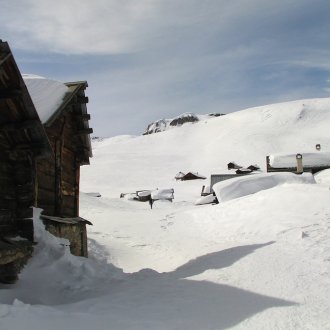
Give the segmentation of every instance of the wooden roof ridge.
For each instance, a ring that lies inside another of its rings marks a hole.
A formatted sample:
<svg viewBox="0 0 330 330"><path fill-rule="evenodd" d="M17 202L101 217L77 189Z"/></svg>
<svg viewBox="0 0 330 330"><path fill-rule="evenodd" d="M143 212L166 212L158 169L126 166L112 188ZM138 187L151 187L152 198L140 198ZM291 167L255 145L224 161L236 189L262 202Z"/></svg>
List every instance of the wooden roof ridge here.
<svg viewBox="0 0 330 330"><path fill-rule="evenodd" d="M0 121L1 123L0 129L7 130L25 129L29 131L31 137L31 141L36 147L34 151L36 156L40 158L49 157L53 155L53 152L49 140L27 88L25 84L16 62L8 43L0 39L0 98L9 99L15 98L19 100L18 105L20 117L14 121L8 122Z"/></svg>
<svg viewBox="0 0 330 330"><path fill-rule="evenodd" d="M65 85L67 85L69 87L76 85L84 86L85 89L86 87L87 89L88 85L87 81L83 80L84 81L80 81L66 82Z"/></svg>
<svg viewBox="0 0 330 330"><path fill-rule="evenodd" d="M56 111L52 115L47 121L44 125L47 127L51 126L56 119L60 116L72 100L76 97L81 99L80 113L77 113L81 119L83 123L83 129L76 133L81 136L86 154L87 153L83 164L89 164L88 158L92 157L92 149L90 136L93 132L93 129L89 127L90 116L87 111L86 103L89 101L87 96L82 96L78 94L84 91L88 86L87 81L74 81L64 83L69 89L65 95L63 101Z"/></svg>

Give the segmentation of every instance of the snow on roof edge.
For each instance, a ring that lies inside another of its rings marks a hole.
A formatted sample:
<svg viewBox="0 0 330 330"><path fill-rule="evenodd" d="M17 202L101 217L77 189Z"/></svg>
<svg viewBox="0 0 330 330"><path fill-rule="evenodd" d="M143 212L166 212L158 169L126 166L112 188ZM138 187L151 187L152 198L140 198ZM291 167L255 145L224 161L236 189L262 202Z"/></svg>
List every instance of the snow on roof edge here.
<svg viewBox="0 0 330 330"><path fill-rule="evenodd" d="M66 95L69 91L69 87L63 83L59 81L31 74L23 74L22 76L32 100L38 113L40 120L44 125L51 117L61 105Z"/></svg>

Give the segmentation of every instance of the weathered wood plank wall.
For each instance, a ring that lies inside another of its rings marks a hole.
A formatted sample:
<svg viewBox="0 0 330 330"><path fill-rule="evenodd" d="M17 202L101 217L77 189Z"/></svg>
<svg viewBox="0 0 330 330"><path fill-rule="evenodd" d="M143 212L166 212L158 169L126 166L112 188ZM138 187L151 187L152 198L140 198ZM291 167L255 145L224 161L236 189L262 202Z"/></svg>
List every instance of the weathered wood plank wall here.
<svg viewBox="0 0 330 330"><path fill-rule="evenodd" d="M77 149L75 135L75 124L73 115L67 112L55 121L51 126L46 128L47 133L54 150L55 155L55 159L51 160L44 160L38 163L37 167L38 179L38 207L44 208L44 214L63 217L74 217L79 216L79 165L76 160Z"/></svg>

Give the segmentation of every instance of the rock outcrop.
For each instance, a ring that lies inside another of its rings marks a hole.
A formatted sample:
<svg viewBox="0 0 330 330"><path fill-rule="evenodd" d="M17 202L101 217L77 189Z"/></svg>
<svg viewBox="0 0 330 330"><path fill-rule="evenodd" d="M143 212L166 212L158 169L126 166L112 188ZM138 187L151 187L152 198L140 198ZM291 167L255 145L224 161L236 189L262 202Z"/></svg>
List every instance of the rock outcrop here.
<svg viewBox="0 0 330 330"><path fill-rule="evenodd" d="M161 119L149 124L143 135L146 135L161 132L174 127L181 126L184 124L189 123L194 123L203 120L221 116L224 114L216 113L212 113L205 115L196 115L192 113L185 113L177 117L170 119Z"/></svg>

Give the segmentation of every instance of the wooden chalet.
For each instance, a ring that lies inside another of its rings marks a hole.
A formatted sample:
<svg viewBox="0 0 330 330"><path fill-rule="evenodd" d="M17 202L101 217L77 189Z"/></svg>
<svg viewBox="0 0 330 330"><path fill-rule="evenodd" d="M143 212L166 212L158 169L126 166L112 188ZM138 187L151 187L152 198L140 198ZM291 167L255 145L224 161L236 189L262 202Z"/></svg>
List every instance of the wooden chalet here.
<svg viewBox="0 0 330 330"><path fill-rule="evenodd" d="M187 173L183 176L182 176L180 180L182 181L193 180L200 179L204 179L202 180L206 179L206 177L196 172L197 173L193 172L189 172Z"/></svg>
<svg viewBox="0 0 330 330"><path fill-rule="evenodd" d="M38 183L37 196L37 206L43 209L42 218L46 226L46 229L56 236L67 238L70 242L71 254L88 257L87 246L87 241L86 224L92 224L79 216L79 192L80 166L89 164L89 159L92 155L90 135L93 131L89 126L89 122L90 116L87 112L86 106L88 99L85 95L85 90L88 85L86 81L76 82L66 83L67 91L60 106L43 123L54 154L54 158L45 159L37 163L37 179Z"/></svg>
<svg viewBox="0 0 330 330"><path fill-rule="evenodd" d="M33 232L32 210L31 206L35 205L37 191L35 190L37 178L36 173L36 162L46 158L52 158L52 150L43 126L40 121L38 115L18 68L8 44L0 40L0 283L13 283L17 278L17 274L32 254L34 237Z"/></svg>
<svg viewBox="0 0 330 330"><path fill-rule="evenodd" d="M229 162L227 165L228 170L235 169L236 169L236 170L241 168L244 166L241 166L234 162Z"/></svg>
<svg viewBox="0 0 330 330"><path fill-rule="evenodd" d="M182 179L185 175L186 174L182 172L178 172L175 176L175 179L178 180L182 180Z"/></svg>

